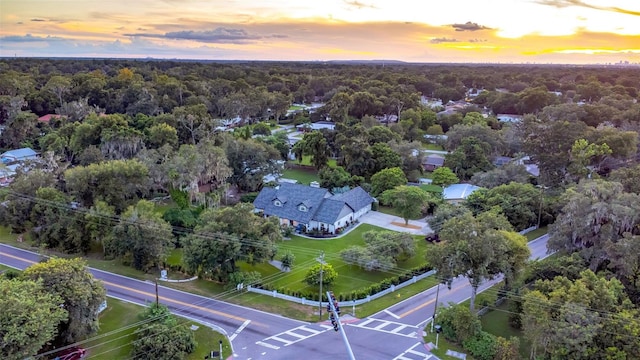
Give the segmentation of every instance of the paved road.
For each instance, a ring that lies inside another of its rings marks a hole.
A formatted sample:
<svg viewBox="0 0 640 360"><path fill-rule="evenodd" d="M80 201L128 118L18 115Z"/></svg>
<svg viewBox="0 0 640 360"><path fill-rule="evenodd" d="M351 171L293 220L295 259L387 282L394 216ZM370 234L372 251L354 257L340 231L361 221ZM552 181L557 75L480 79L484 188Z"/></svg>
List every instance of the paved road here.
<svg viewBox="0 0 640 360"><path fill-rule="evenodd" d="M341 338L327 323L307 323L212 299L159 286L160 301L168 306L175 313L222 330L232 341L235 359L348 359ZM405 360L433 358L421 343L423 326L433 314L437 287L434 287L365 319L349 319L343 324L357 359L384 359ZM155 300L154 284L125 277L95 269L90 269L94 276L105 284L109 296L143 305ZM39 254L0 244L0 263L22 270L40 259ZM454 281L451 291L441 286L438 303L463 302L471 296L467 279L459 278ZM546 257L546 243L548 239L546 235L529 243L533 259ZM481 292L500 280L496 279L480 286Z"/></svg>

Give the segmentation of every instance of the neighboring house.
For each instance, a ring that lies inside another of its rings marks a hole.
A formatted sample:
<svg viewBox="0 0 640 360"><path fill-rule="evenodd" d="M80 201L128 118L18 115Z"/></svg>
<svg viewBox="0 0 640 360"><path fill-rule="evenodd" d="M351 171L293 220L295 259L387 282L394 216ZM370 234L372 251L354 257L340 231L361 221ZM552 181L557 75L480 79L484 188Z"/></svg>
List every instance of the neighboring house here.
<svg viewBox="0 0 640 360"><path fill-rule="evenodd" d="M387 124L392 123L398 122L398 117L397 115L389 114L384 114L386 115L381 115L375 116L376 120L377 120L381 123Z"/></svg>
<svg viewBox="0 0 640 360"><path fill-rule="evenodd" d="M347 226L371 210L371 205L375 200L359 186L341 194L333 195L326 189L298 184L282 183L276 187L266 187L262 189L254 201L255 211L261 213L265 216L277 216L281 225L301 227L308 231L316 230L333 234L339 229Z"/></svg>
<svg viewBox="0 0 640 360"><path fill-rule="evenodd" d="M30 148L20 148L22 149L11 150L0 154L0 161L5 164L9 164L21 162L31 160L37 159L38 155L35 151Z"/></svg>
<svg viewBox="0 0 640 360"><path fill-rule="evenodd" d="M433 171L438 168L442 167L444 164L445 160L444 156L436 154L431 154L427 156L426 156L423 162L423 166L424 170L429 171Z"/></svg>
<svg viewBox="0 0 640 360"><path fill-rule="evenodd" d="M538 164L536 164L531 160L530 156L524 156L524 157L514 160L515 163L518 164L525 166L527 172L531 175L535 177L539 177L540 173Z"/></svg>
<svg viewBox="0 0 640 360"><path fill-rule="evenodd" d="M317 121L319 122L301 124L296 126L297 131L302 132L307 132L324 129L333 130L335 129L335 123L326 121Z"/></svg>
<svg viewBox="0 0 640 360"><path fill-rule="evenodd" d="M500 167L507 164L513 160L513 158L505 156L498 156L494 159L493 163L496 167Z"/></svg>
<svg viewBox="0 0 640 360"><path fill-rule="evenodd" d="M523 115L513 114L497 114L496 118L500 121L503 122L514 123L521 122L523 118Z"/></svg>
<svg viewBox="0 0 640 360"><path fill-rule="evenodd" d="M38 121L41 122L48 123L53 119L60 119L64 117L62 115L54 114L47 114L38 118Z"/></svg>
<svg viewBox="0 0 640 360"><path fill-rule="evenodd" d="M14 176L16 175L19 164L16 164L12 165L0 165L0 187L8 186L13 180Z"/></svg>
<svg viewBox="0 0 640 360"><path fill-rule="evenodd" d="M469 184L454 184L447 187L443 189L443 197L447 202L456 204L461 202L465 200L470 194L476 191L481 188L477 186Z"/></svg>

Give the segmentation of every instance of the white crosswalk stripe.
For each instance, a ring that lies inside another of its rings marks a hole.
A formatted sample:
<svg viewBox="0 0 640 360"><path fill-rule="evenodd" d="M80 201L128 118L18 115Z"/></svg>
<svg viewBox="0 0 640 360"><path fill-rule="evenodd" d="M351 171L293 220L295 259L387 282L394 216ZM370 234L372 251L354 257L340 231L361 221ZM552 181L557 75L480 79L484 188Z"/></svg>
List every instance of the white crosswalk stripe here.
<svg viewBox="0 0 640 360"><path fill-rule="evenodd" d="M382 320L371 318L369 318L359 323L347 324L347 325L361 328L393 334L406 337L415 338L417 333L418 328L416 326L404 324L396 322L386 320Z"/></svg>
<svg viewBox="0 0 640 360"><path fill-rule="evenodd" d="M333 327L322 324L316 325L303 325L272 336L257 342L255 344L277 350L278 349L283 346L288 346L298 342L304 340L333 329ZM316 326L316 328L309 327L311 326Z"/></svg>
<svg viewBox="0 0 640 360"><path fill-rule="evenodd" d="M410 348L406 350L401 354L394 358L393 360L426 360L430 359L434 356L425 352L417 351L416 348L423 350L421 348L422 343L418 342Z"/></svg>

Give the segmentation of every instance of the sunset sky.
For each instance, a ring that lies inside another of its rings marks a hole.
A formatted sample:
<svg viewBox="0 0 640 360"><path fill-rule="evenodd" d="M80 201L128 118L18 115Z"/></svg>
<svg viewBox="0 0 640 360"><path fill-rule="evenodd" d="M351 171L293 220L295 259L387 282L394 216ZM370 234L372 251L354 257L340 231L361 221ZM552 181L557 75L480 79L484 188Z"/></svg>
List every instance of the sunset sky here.
<svg viewBox="0 0 640 360"><path fill-rule="evenodd" d="M0 56L77 57L141 57L193 59L290 60L389 59L415 62L463 62L609 63L621 61L640 63L640 0L295 0L48 0L0 0Z"/></svg>

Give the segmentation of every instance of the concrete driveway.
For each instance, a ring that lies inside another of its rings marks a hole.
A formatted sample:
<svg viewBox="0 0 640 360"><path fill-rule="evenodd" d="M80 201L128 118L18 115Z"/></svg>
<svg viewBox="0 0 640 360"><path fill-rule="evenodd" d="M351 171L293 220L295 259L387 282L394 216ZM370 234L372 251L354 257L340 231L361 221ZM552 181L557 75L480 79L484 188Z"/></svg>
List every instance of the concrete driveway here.
<svg viewBox="0 0 640 360"><path fill-rule="evenodd" d="M432 231L425 219L415 220L410 220L408 226L405 226L405 220L397 216L385 214L377 211L371 211L358 219L360 223L365 223L400 232L406 232L417 235L420 234L427 234L432 232Z"/></svg>

